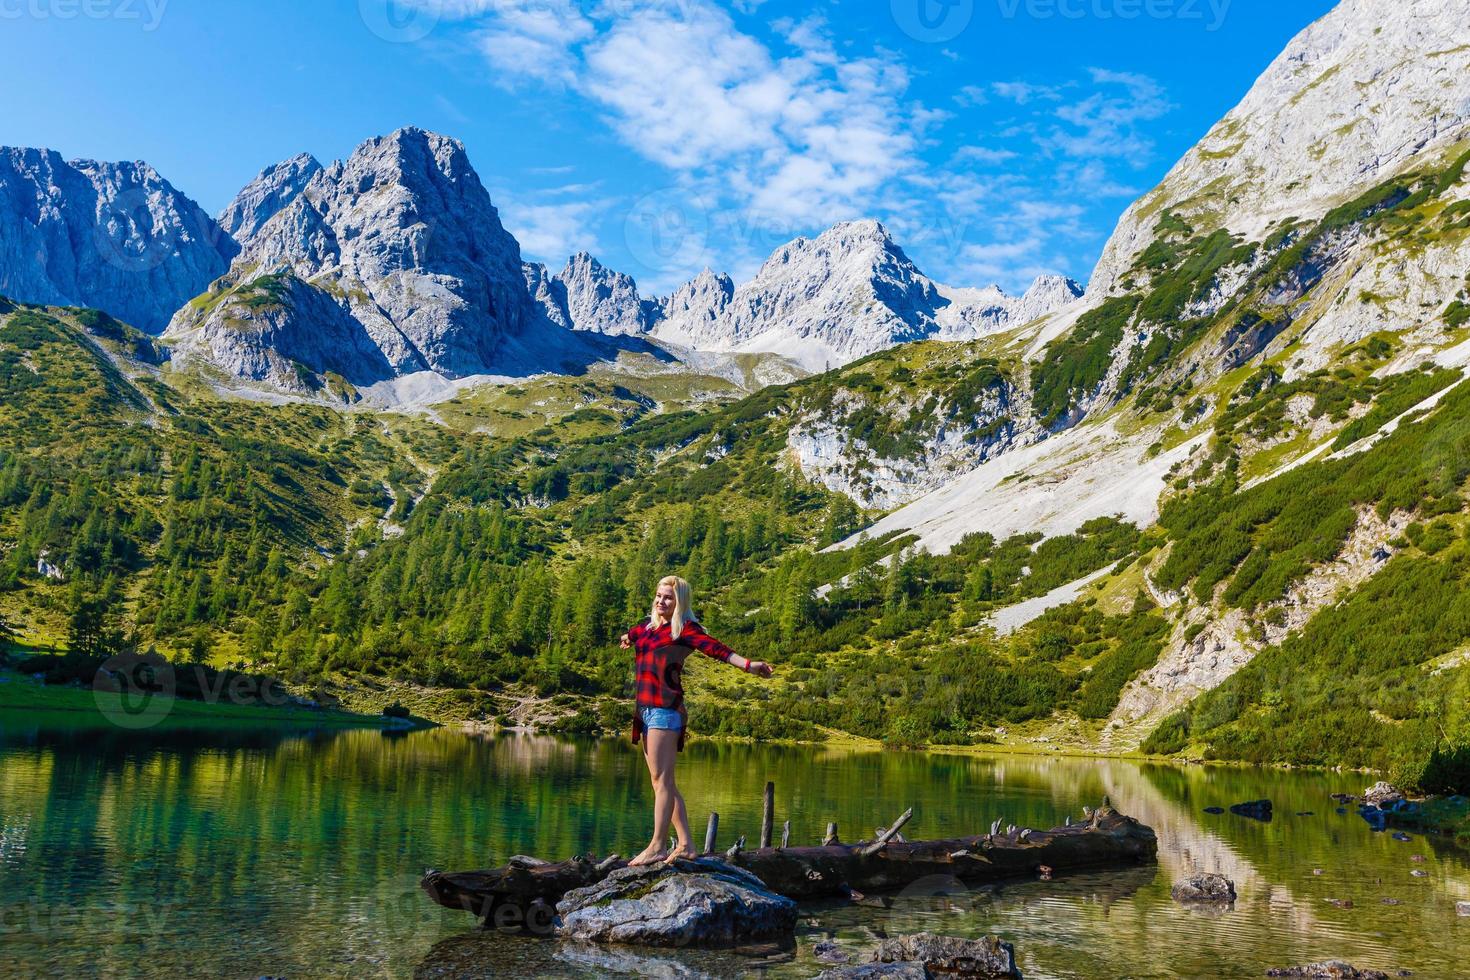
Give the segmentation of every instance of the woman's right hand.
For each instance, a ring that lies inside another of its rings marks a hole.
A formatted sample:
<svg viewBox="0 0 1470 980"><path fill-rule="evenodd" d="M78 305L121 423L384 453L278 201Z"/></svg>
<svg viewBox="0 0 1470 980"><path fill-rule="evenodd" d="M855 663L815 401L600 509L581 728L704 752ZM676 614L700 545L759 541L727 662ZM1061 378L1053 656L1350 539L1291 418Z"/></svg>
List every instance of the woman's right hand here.
<svg viewBox="0 0 1470 980"><path fill-rule="evenodd" d="M629 633L624 633L619 639L619 644L622 649L629 649L631 646L631 639Z"/></svg>

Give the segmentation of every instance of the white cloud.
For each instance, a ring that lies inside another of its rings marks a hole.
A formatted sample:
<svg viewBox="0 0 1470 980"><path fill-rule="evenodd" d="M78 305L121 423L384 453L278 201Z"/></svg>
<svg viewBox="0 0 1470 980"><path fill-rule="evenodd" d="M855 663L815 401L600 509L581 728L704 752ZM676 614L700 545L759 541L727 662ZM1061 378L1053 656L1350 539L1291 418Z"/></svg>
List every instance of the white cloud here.
<svg viewBox="0 0 1470 980"><path fill-rule="evenodd" d="M584 249L595 253L600 248L594 229L603 207L601 203L590 200L563 201L554 203L524 200L508 193L498 193L495 200L503 223L519 242L527 259L545 262L557 272L568 256Z"/></svg>
<svg viewBox="0 0 1470 980"><path fill-rule="evenodd" d="M971 162L981 164L997 164L1007 162L1015 159L1020 155L1016 152L1008 149L999 149L975 145L961 146L953 155L953 161L961 163Z"/></svg>
<svg viewBox="0 0 1470 980"><path fill-rule="evenodd" d="M1021 81L1000 81L992 83L991 91L995 96L1023 105L1038 101L1058 101L1062 99L1061 87L1046 85L1034 84Z"/></svg>
<svg viewBox="0 0 1470 980"><path fill-rule="evenodd" d="M958 105L968 108L987 104L990 100L988 92L985 87L977 85L967 85L960 88L954 96L954 100Z"/></svg>
<svg viewBox="0 0 1470 980"><path fill-rule="evenodd" d="M1072 128L1054 127L1049 144L1069 156L1093 158L1115 157L1139 160L1151 154L1154 143L1141 130L1137 124L1160 118L1174 107L1166 98L1162 86L1148 76L1092 68L1090 72L1093 82L1102 88L1086 98L1058 109L1056 115Z"/></svg>
<svg viewBox="0 0 1470 980"><path fill-rule="evenodd" d="M943 113L901 101L910 81L904 66L890 57L840 55L820 17L774 24L787 49L779 51L739 29L728 13L708 0L628 0L580 9L570 2L481 3L480 47L502 84L514 88L528 79L566 85L600 106L620 139L634 151L669 170L691 189L777 225L824 223L867 213L884 184L918 168L916 149L923 132L945 121Z"/></svg>
<svg viewBox="0 0 1470 980"><path fill-rule="evenodd" d="M475 13L493 10L496 18L482 32L479 40L480 48L493 68L502 73L496 79L507 87L515 87L529 78L571 86L576 84L578 69L574 46L595 34L594 25L572 0L538 0L534 2L503 2L467 3L466 7L480 7Z"/></svg>
<svg viewBox="0 0 1470 980"><path fill-rule="evenodd" d="M685 0L409 0L468 21L495 82L511 90L544 84L570 91L630 149L666 172L665 195L698 203L702 226L691 244L666 258L658 248L631 249L640 284L666 290L707 262L737 275L753 271L774 246L837 221L870 215L884 220L927 272L956 283L998 281L1008 289L1022 288L1040 272L1077 272L1078 256L1093 248L1102 232L1089 224L1090 209L1057 201L1092 201L1137 193L1118 173L1153 159L1149 124L1172 109L1161 86L1146 75L1095 68L1079 79L981 80L958 89L944 110L921 105L910 94L910 73L895 53L834 40L833 25L818 15L755 23L742 16L759 12L764 0ZM568 184L505 205L505 219L529 254L557 264L576 248L595 249L593 222L611 228L620 222L615 207L635 216L638 203L612 200L595 186ZM985 106L998 115L987 130L962 138L954 130L957 113Z"/></svg>

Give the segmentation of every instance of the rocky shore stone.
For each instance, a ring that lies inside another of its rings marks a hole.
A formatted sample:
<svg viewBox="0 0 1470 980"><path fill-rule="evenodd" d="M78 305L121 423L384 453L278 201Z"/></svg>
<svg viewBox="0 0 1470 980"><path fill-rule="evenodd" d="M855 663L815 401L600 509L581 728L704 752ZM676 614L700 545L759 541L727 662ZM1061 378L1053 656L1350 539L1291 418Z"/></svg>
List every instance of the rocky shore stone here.
<svg viewBox="0 0 1470 980"><path fill-rule="evenodd" d="M758 878L746 871L718 860L702 858L697 860L619 869L597 884L569 892L556 907L561 919L558 933L567 938L595 942L653 946L731 946L747 942L789 937L795 929L797 903L766 888Z"/></svg>
<svg viewBox="0 0 1470 980"><path fill-rule="evenodd" d="M1382 809L1389 809L1404 799L1403 794L1390 784L1384 781L1379 781L1364 791L1363 802Z"/></svg>
<svg viewBox="0 0 1470 980"><path fill-rule="evenodd" d="M879 978L886 980L929 980L931 974L922 963L870 963L841 967L824 971L816 976L815 980L875 980Z"/></svg>
<svg viewBox="0 0 1470 980"><path fill-rule="evenodd" d="M878 977L923 978L976 978L980 980L996 980L1020 977L1013 946L993 936L971 939L921 933L885 939L874 955L872 962L829 970L819 975L819 980L865 980Z"/></svg>
<svg viewBox="0 0 1470 980"><path fill-rule="evenodd" d="M1387 980L1388 974L1381 971L1369 969L1361 969L1343 961L1331 960L1292 967L1271 969L1267 971L1266 976L1305 978L1309 980Z"/></svg>
<svg viewBox="0 0 1470 980"><path fill-rule="evenodd" d="M997 978L1019 977L1013 946L993 936L976 939L964 939L927 933L886 939L875 955L875 961L887 963L921 963L931 971L947 976Z"/></svg>
<svg viewBox="0 0 1470 980"><path fill-rule="evenodd" d="M1175 884L1171 890L1171 895L1175 901L1185 904L1222 904L1235 902L1237 895L1233 881L1219 874L1206 873L1194 875Z"/></svg>

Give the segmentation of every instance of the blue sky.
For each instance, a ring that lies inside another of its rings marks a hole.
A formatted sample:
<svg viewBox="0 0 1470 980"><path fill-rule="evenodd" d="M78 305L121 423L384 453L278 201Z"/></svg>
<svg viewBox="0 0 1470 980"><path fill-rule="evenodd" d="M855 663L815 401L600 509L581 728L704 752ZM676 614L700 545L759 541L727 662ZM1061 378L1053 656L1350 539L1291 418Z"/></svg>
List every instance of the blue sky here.
<svg viewBox="0 0 1470 980"><path fill-rule="evenodd" d="M767 0L127 0L0 0L0 82L7 94L0 144L53 147L69 157L144 159L212 212L264 166L304 150L330 162L369 137L411 124L459 137L526 255L558 267L579 248L636 277L644 293L665 292L708 265L744 279L778 244L849 217L880 217L924 272L945 282L1021 289L1042 271L1086 279L1119 214L1236 102L1294 34L1334 5L1324 0Z"/></svg>

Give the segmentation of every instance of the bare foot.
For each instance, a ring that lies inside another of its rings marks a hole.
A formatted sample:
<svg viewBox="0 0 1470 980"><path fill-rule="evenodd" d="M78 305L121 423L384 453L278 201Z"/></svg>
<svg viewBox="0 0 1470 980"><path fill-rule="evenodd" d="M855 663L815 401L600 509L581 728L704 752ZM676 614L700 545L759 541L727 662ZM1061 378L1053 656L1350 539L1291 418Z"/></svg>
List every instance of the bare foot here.
<svg viewBox="0 0 1470 980"><path fill-rule="evenodd" d="M649 865L656 863L665 859L668 853L665 849L653 844L651 844L627 863L631 867Z"/></svg>
<svg viewBox="0 0 1470 980"><path fill-rule="evenodd" d="M678 860L683 859L692 860L697 858L698 854L691 845L681 843L664 858L664 863L671 864Z"/></svg>

